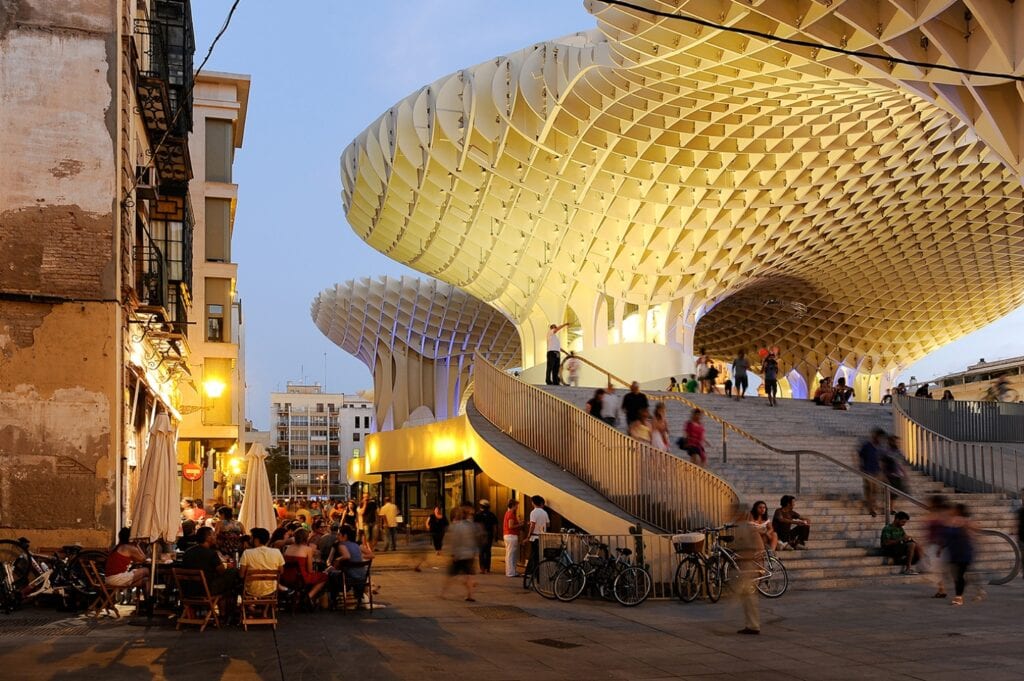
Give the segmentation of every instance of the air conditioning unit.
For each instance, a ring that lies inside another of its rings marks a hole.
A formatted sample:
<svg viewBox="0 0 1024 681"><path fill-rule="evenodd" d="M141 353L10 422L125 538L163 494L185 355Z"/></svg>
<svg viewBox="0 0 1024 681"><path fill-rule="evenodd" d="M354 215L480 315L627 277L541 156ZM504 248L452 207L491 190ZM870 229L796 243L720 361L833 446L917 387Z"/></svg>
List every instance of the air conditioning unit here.
<svg viewBox="0 0 1024 681"><path fill-rule="evenodd" d="M157 198L157 175L155 167L151 165L145 166L137 166L135 175L136 179L136 192L139 198L154 200Z"/></svg>

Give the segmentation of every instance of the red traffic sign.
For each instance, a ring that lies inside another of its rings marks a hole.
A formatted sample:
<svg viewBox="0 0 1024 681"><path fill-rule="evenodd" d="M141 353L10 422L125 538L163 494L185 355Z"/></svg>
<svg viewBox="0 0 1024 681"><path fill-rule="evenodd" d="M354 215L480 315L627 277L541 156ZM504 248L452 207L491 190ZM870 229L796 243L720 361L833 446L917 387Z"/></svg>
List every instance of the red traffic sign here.
<svg viewBox="0 0 1024 681"><path fill-rule="evenodd" d="M185 480L192 481L198 481L203 476L203 469L199 464L193 463L187 463L182 466L182 476Z"/></svg>

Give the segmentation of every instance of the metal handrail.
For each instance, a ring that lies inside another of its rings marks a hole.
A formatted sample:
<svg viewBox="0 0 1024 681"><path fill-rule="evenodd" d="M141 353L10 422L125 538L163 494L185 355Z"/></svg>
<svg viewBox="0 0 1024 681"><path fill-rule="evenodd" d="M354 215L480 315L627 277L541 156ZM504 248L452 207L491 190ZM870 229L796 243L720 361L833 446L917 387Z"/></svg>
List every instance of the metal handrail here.
<svg viewBox="0 0 1024 681"><path fill-rule="evenodd" d="M811 456L821 459L876 485L883 489L886 518L890 516L892 505L892 495L894 494L921 508L929 508L925 502L823 452L808 449L788 450L775 447L710 411L705 407L677 394L668 393L659 395L651 395L651 399L673 400L678 401L694 409L700 409L705 416L722 425L723 462L727 461L726 431L730 430L764 448L771 452L795 457L795 493L801 494L801 456ZM1017 577L1022 567L1022 556L1021 551L1014 539L1007 534L998 530L984 528L978 531L984 534L1001 538L1008 543L1014 556L1014 565L1007 577L990 580L991 585L1007 584ZM601 372L611 374L599 368Z"/></svg>
<svg viewBox="0 0 1024 681"><path fill-rule="evenodd" d="M740 498L729 483L713 473L662 450L628 436L570 403L502 371L477 353L473 366L474 402L479 412L498 429L584 482L625 512L661 531L671 531L686 527L698 527L708 523L720 523L731 517Z"/></svg>
<svg viewBox="0 0 1024 681"><path fill-rule="evenodd" d="M989 443L967 442L958 441L934 430L918 421L905 407L905 400L895 400L894 423L895 429L905 443L906 456L912 465L933 477L958 489L976 492L992 492L1018 496L1024 481L1021 459L1024 454L1020 450Z"/></svg>
<svg viewBox="0 0 1024 681"><path fill-rule="evenodd" d="M989 442L1024 443L1024 404L1009 402L955 400L936 400L907 396L895 396L894 404L904 415L931 431L953 440L964 442Z"/></svg>
<svg viewBox="0 0 1024 681"><path fill-rule="evenodd" d="M621 384L625 387L630 387L631 383L621 378L593 362L579 355L573 355L574 358L589 366L599 372L605 375L607 379L606 384L610 386L613 379ZM561 377L564 370L564 359L559 367L559 378L562 384L566 384L565 380ZM562 348L561 353L567 357L571 354Z"/></svg>

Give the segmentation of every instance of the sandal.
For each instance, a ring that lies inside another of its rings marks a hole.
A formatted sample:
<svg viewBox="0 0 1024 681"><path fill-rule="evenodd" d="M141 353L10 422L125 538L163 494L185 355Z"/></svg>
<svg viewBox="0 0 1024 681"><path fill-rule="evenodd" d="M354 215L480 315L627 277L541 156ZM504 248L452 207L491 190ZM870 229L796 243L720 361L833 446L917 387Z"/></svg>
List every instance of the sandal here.
<svg viewBox="0 0 1024 681"><path fill-rule="evenodd" d="M951 604L954 606L961 606L964 604L963 597L961 596L957 596L952 599Z"/></svg>

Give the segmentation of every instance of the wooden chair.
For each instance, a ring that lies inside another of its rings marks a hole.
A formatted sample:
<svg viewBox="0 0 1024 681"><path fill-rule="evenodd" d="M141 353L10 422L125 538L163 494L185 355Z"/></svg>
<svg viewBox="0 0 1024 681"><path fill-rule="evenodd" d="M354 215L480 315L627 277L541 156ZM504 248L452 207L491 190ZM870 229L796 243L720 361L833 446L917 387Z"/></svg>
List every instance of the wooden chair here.
<svg viewBox="0 0 1024 681"><path fill-rule="evenodd" d="M278 571L270 570L247 570L245 574L241 602L241 619L243 627L247 632L249 625L270 624L276 631L277 621L278 591L279 577ZM253 589L254 586L259 585L266 587L268 583L273 587L267 595L257 596L251 594L250 590L260 590L259 588Z"/></svg>
<svg viewBox="0 0 1024 681"><path fill-rule="evenodd" d="M116 606L118 595L126 588L108 586L95 561L81 561L82 568L89 586L94 590L96 597L86 610L87 614L92 613L98 618L102 611L111 612L116 618L120 618L120 614Z"/></svg>
<svg viewBox="0 0 1024 681"><path fill-rule="evenodd" d="M372 613L373 607L373 587L371 573L372 559L363 561L348 561L340 564L340 569L342 577L342 588L341 593L342 605L341 609L343 613L347 610L348 591L352 588L350 582L352 581L347 574L347 569L364 567L366 568L365 587L364 595L368 598L369 609Z"/></svg>
<svg viewBox="0 0 1024 681"><path fill-rule="evenodd" d="M219 609L221 597L211 595L203 570L193 569L171 568L180 593L181 602L183 609L177 620L176 630L184 624L198 625L201 632L212 621L215 627L220 628Z"/></svg>

